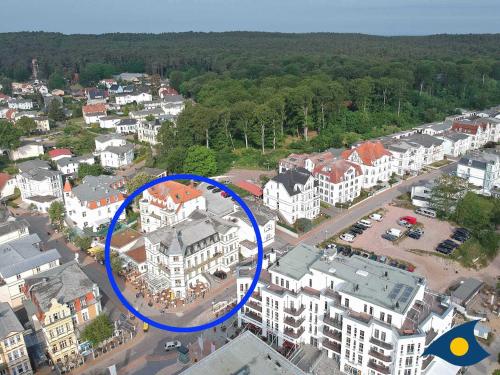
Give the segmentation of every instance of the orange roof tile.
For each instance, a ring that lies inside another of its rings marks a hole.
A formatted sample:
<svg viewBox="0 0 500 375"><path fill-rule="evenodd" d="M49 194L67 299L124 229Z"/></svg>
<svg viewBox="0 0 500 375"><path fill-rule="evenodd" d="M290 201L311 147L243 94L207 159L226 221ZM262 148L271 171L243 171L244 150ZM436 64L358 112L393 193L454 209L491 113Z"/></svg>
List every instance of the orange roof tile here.
<svg viewBox="0 0 500 375"><path fill-rule="evenodd" d="M373 165L374 161L378 160L384 156L389 156L392 154L386 150L382 143L376 142L367 141L352 149L343 151L341 155L342 159L348 160L352 153L356 152L362 161L366 165Z"/></svg>
<svg viewBox="0 0 500 375"><path fill-rule="evenodd" d="M106 112L106 106L103 104L89 104L91 105L86 105L82 107L82 112L85 114L93 113L97 113Z"/></svg>
<svg viewBox="0 0 500 375"><path fill-rule="evenodd" d="M330 163L320 165L315 168L313 172L314 175L321 174L327 176L330 182L336 184L344 181L344 176L347 170L352 167L355 169L355 173L356 177L361 175L362 171L360 166L354 163L344 160L337 160Z"/></svg>
<svg viewBox="0 0 500 375"><path fill-rule="evenodd" d="M69 181L70 180L66 180L64 187L64 192L70 192L72 191L72 187Z"/></svg>
<svg viewBox="0 0 500 375"><path fill-rule="evenodd" d="M13 177L11 176L7 173L0 173L0 190L3 189L7 182Z"/></svg>
<svg viewBox="0 0 500 375"><path fill-rule="evenodd" d="M154 197L160 200L165 201L169 197L177 204L184 203L197 198L201 196L202 192L192 186L185 185L175 181L167 181L148 189L148 192Z"/></svg>
<svg viewBox="0 0 500 375"><path fill-rule="evenodd" d="M145 262L146 260L146 253L145 246L141 246L130 250L126 252L127 255L137 263L140 264Z"/></svg>

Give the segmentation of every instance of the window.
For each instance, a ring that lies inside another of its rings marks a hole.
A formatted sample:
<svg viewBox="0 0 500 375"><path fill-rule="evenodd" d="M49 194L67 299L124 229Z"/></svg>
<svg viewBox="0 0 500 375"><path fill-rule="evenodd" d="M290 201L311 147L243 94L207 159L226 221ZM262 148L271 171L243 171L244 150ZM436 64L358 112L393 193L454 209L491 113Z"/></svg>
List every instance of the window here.
<svg viewBox="0 0 500 375"><path fill-rule="evenodd" d="M414 344L408 344L407 347L407 354L414 354L414 350L415 346Z"/></svg>
<svg viewBox="0 0 500 375"><path fill-rule="evenodd" d="M375 329L374 333L374 337L378 339L379 337L380 331L377 329Z"/></svg>
<svg viewBox="0 0 500 375"><path fill-rule="evenodd" d="M390 324L392 323L392 315L388 314L387 317L387 323Z"/></svg>
<svg viewBox="0 0 500 375"><path fill-rule="evenodd" d="M349 336L351 333L351 326L349 325L347 325L346 331Z"/></svg>
<svg viewBox="0 0 500 375"><path fill-rule="evenodd" d="M411 357L406 357L405 364L406 367L411 367L413 364L413 357L409 356Z"/></svg>
<svg viewBox="0 0 500 375"><path fill-rule="evenodd" d="M385 343L386 339L386 334L385 332L381 332L381 341L384 341Z"/></svg>
<svg viewBox="0 0 500 375"><path fill-rule="evenodd" d="M380 312L380 320L385 321L385 313L384 312Z"/></svg>
<svg viewBox="0 0 500 375"><path fill-rule="evenodd" d="M349 308L349 299L347 298L345 298L344 302L344 306L348 308Z"/></svg>
<svg viewBox="0 0 500 375"><path fill-rule="evenodd" d="M362 330L359 331L359 336L360 340L364 340L364 331Z"/></svg>

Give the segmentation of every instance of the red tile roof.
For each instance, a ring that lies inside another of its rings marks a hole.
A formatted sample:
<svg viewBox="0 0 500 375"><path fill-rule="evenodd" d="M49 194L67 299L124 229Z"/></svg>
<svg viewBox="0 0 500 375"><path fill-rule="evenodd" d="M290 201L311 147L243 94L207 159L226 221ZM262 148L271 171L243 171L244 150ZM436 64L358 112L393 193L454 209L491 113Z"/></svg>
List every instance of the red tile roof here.
<svg viewBox="0 0 500 375"><path fill-rule="evenodd" d="M70 180L66 180L65 182L64 189L63 187L64 192L70 192L72 191L72 187L70 182L68 181Z"/></svg>
<svg viewBox="0 0 500 375"><path fill-rule="evenodd" d="M367 141L350 150L345 150L341 155L342 158L348 160L351 155L356 152L361 160L362 160L363 164L371 166L377 160L385 156L389 156L392 154L386 150L382 143L376 142Z"/></svg>
<svg viewBox="0 0 500 375"><path fill-rule="evenodd" d="M146 253L145 246L141 246L130 250L125 253L138 264L143 264L146 260Z"/></svg>
<svg viewBox="0 0 500 375"><path fill-rule="evenodd" d="M85 114L102 113L106 113L106 106L103 104L89 104L91 105L86 105L82 107L82 112Z"/></svg>
<svg viewBox="0 0 500 375"><path fill-rule="evenodd" d="M4 172L0 173L0 190L2 190L8 181L13 178L12 176L7 173L2 173Z"/></svg>
<svg viewBox="0 0 500 375"><path fill-rule="evenodd" d="M257 185L252 183L251 182L242 180L235 183L236 186L248 192L257 197L261 197L263 194L263 189Z"/></svg>
<svg viewBox="0 0 500 375"><path fill-rule="evenodd" d="M72 156L72 154L70 150L66 148L61 148L63 149L58 149L50 150L48 153L49 157L53 158L56 157L64 155L71 156Z"/></svg>
<svg viewBox="0 0 500 375"><path fill-rule="evenodd" d="M473 122L469 121L464 122L460 121L455 121L452 126L452 130L462 133L475 135L480 127L484 130L486 129L487 125L487 123L479 121L474 120Z"/></svg>
<svg viewBox="0 0 500 375"><path fill-rule="evenodd" d="M330 163L320 165L315 168L313 172L314 175L321 174L328 177L329 181L336 184L344 181L344 175L350 168L354 168L356 178L362 174L362 168L357 164L344 160L336 160Z"/></svg>
<svg viewBox="0 0 500 375"><path fill-rule="evenodd" d="M171 87L164 87L159 89L159 94L162 95L170 95L174 96L175 95L179 95L178 91L175 89Z"/></svg>
<svg viewBox="0 0 500 375"><path fill-rule="evenodd" d="M179 204L184 203L193 199L200 197L203 193L201 191L189 185L185 185L175 181L167 181L148 189L148 191L151 195L160 200L165 201L170 196L174 203Z"/></svg>

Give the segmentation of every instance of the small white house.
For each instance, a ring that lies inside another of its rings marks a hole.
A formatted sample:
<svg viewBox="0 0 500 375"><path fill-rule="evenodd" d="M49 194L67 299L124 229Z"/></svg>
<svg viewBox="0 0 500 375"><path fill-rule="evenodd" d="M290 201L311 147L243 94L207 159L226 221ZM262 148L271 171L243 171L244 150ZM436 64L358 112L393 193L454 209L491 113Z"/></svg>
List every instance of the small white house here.
<svg viewBox="0 0 500 375"><path fill-rule="evenodd" d="M120 118L117 116L105 116L99 118L99 122L100 128L109 129L113 129L117 126L115 125L120 122Z"/></svg>
<svg viewBox="0 0 500 375"><path fill-rule="evenodd" d="M496 187L500 186L500 154L494 149L485 149L471 152L462 157L458 163L456 172L457 176L466 179L471 184L479 188L482 193L489 194Z"/></svg>
<svg viewBox="0 0 500 375"><path fill-rule="evenodd" d="M99 119L103 117L107 116L107 112L106 107L104 104L89 104L91 105L86 105L82 107L82 111L84 120L87 125L89 125L93 123L99 123Z"/></svg>
<svg viewBox="0 0 500 375"><path fill-rule="evenodd" d="M25 110L29 110L33 109L34 105L33 106L33 101L30 99L15 98L13 99L8 100L8 106L10 109Z"/></svg>
<svg viewBox="0 0 500 375"><path fill-rule="evenodd" d="M137 129L139 121L135 119L130 119L126 118L128 119L122 119L117 123L116 124L116 133L121 134L133 134L137 133Z"/></svg>
<svg viewBox="0 0 500 375"><path fill-rule="evenodd" d="M134 157L134 146L128 142L119 135L115 134L108 134L99 136L95 140L96 150L94 154L100 157L100 162L103 167L118 168L131 164Z"/></svg>
<svg viewBox="0 0 500 375"><path fill-rule="evenodd" d="M115 99L116 104L120 105L124 105L134 103L142 103L150 101L152 101L152 96L150 93L144 92L135 92L131 93L124 93L116 94Z"/></svg>

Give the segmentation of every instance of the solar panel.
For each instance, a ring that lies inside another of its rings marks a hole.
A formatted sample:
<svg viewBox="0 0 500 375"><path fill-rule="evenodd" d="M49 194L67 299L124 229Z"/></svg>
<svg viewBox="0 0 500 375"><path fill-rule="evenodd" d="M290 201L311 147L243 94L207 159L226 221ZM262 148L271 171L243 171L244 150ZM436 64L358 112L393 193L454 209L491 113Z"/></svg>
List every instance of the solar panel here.
<svg viewBox="0 0 500 375"><path fill-rule="evenodd" d="M400 300L402 303L406 303L409 299L410 297L413 292L414 288L409 286L406 286L404 290L400 299Z"/></svg>
<svg viewBox="0 0 500 375"><path fill-rule="evenodd" d="M403 285L401 283L397 283L393 288L390 293L389 296L390 299L395 299L403 287Z"/></svg>

